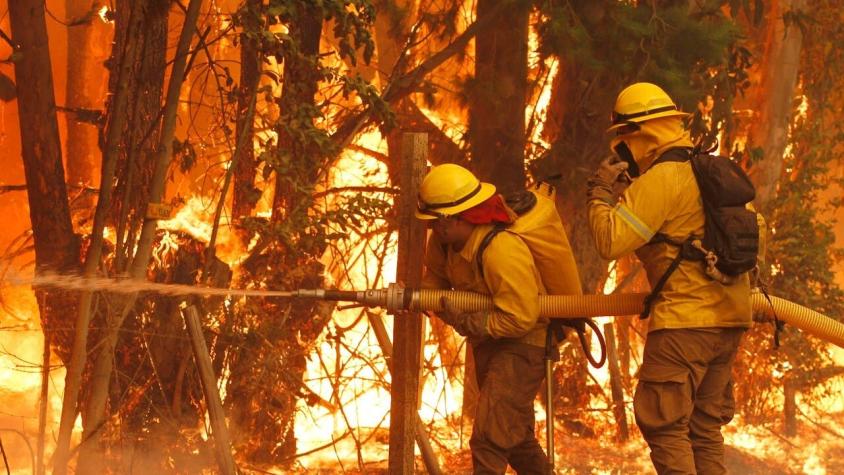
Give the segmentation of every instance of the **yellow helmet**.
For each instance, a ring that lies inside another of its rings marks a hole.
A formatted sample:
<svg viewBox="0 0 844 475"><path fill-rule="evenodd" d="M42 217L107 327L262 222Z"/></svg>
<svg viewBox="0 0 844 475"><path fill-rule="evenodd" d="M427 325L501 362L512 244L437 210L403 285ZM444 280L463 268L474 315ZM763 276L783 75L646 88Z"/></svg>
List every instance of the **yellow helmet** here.
<svg viewBox="0 0 844 475"><path fill-rule="evenodd" d="M664 117L679 116L685 117L690 114L679 111L676 105L667 93L660 87L652 83L640 82L631 85L621 91L617 97L612 116L612 124L608 132L631 123L638 123L653 119Z"/></svg>
<svg viewBox="0 0 844 475"><path fill-rule="evenodd" d="M452 164L443 164L432 168L423 180L419 192L416 217L425 220L429 220L447 216L452 216L469 209L483 202L495 194L496 189L494 185L480 181L468 170L458 165Z"/></svg>

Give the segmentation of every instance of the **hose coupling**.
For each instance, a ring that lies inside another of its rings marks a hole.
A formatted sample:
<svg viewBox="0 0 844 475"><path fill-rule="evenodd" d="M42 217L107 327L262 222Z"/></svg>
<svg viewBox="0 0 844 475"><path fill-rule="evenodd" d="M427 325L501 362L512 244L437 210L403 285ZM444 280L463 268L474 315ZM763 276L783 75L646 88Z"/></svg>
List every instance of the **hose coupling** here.
<svg viewBox="0 0 844 475"><path fill-rule="evenodd" d="M390 283L387 288L377 289L370 289L358 292L358 302L368 306L384 307L388 312L393 313L398 311L410 309L413 291L395 283Z"/></svg>

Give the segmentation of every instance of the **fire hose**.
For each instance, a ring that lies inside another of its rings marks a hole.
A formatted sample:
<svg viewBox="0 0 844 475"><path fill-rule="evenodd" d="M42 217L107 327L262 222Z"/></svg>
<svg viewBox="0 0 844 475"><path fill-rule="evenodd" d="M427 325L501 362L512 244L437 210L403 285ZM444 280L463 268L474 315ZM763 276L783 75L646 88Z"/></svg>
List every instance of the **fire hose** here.
<svg viewBox="0 0 844 475"><path fill-rule="evenodd" d="M454 306L466 312L473 312L495 309L491 296L467 291L411 289L392 283L387 288L356 291L321 289L304 289L289 291L250 289L228 289L97 278L82 278L78 276L42 273L31 279L9 279L15 283L83 290L101 290L118 293L153 292L169 295L206 295L278 298L303 298L355 302L363 306L384 308L391 312L404 311L442 311L442 297L447 297ZM638 315L643 311L645 293L602 295L547 295L539 297L540 316L557 319L582 319L586 317ZM804 332L844 348L844 324L820 313L798 304L754 290L751 296L753 311L794 326ZM549 464L554 467L554 437L551 419L553 413L551 388L548 384L546 409L548 413L546 430ZM546 379L551 380L552 357L546 354ZM582 332L578 332L585 351L586 346Z"/></svg>
<svg viewBox="0 0 844 475"><path fill-rule="evenodd" d="M389 311L411 310L416 311L442 311L441 297L445 296L457 307L464 311L473 312L494 309L492 298L487 295L465 291L418 289L407 289L392 283L388 288L357 291L306 289L287 292L282 296L304 298L312 298L337 301L352 301L368 306L385 308ZM539 297L540 316L551 318L574 318L628 315L638 315L643 308L644 293L599 295L547 295ZM754 291L751 296L753 310L772 318L776 316L780 320L816 337L844 348L844 324L809 308L775 296L770 296L770 303L761 292Z"/></svg>

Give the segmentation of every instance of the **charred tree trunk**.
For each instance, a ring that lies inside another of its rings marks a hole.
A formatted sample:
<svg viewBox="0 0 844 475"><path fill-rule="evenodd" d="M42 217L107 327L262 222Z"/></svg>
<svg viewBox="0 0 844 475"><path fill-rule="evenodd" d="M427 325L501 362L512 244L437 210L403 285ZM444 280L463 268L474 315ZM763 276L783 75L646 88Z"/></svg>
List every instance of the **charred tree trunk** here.
<svg viewBox="0 0 844 475"><path fill-rule="evenodd" d="M281 111L281 123L296 127L295 121L305 120L312 123L311 118L303 119L311 114L314 106L314 99L319 78L315 62L319 51L319 44L322 28L323 17L320 8L302 6L297 20L290 24L290 35L295 43L298 51L292 51L285 57L284 76L284 86L279 104ZM278 148L281 161L288 169L277 170L275 192L273 203L273 219L278 221L306 211L313 204L310 195L319 171L320 163L318 157L310 156L312 145L305 140L292 136L284 126L277 128L278 136Z"/></svg>
<svg viewBox="0 0 844 475"><path fill-rule="evenodd" d="M795 90L800 64L800 55L802 44L802 32L797 24L786 25L784 14L798 12L806 6L805 0L782 0L777 2L771 2L766 13L764 33L761 43L764 47L758 73L760 82L756 98L756 104L751 105L752 110L759 111L751 123L748 135L748 147L761 149L761 159L751 171L751 177L757 189L756 202L757 208L763 211L774 197L778 180L781 174L783 155L787 144L789 129L794 113Z"/></svg>
<svg viewBox="0 0 844 475"><path fill-rule="evenodd" d="M290 33L299 46L299 53L285 58L284 85L280 104L283 123L293 124L312 109L319 79L317 69L320 39L323 25L323 11L315 6L303 7L298 13L297 20L291 24ZM280 437L281 445L273 457L288 457L296 453L295 426L295 410L297 399L289 386L299 387L302 383L306 367L305 355L312 351L314 342L330 319L330 313L324 313L320 318L314 319L313 315L318 312L318 306L306 303L293 305L290 326L295 329L313 319L314 324L309 332L303 333L300 342L287 332L285 346L290 350L284 357L288 367L288 386L279 411L273 424L279 424L284 430ZM277 172L273 211L273 220L290 219L294 220L306 215L313 202L312 191L324 162L310 144L279 130L279 146L284 148L289 155L292 173L282 176ZM322 273L323 267L319 260L326 246L323 242L308 245L300 241L295 252L284 252L282 259L284 269L293 269L302 265L306 269L302 276L301 287L316 288L323 286Z"/></svg>
<svg viewBox="0 0 844 475"><path fill-rule="evenodd" d="M528 23L530 8L529 2L515 1L508 5L504 13L496 18L493 25L479 32L476 39L475 76L468 87L469 107L469 138L473 168L481 180L493 183L503 192L522 189L526 184L525 163L525 103L527 91L527 57ZM496 7L498 0L478 0L477 17L481 18Z"/></svg>
<svg viewBox="0 0 844 475"><path fill-rule="evenodd" d="M102 234L112 207L112 186L120 158L125 156L126 146L124 137L128 122L130 105L145 102L129 100L132 93L131 84L136 84L134 65L137 58L144 53L141 49L143 39L149 25L144 20L149 11L154 11L157 5L160 9L163 2L135 3L131 9L126 1L118 4L118 33L112 60L117 64L111 82L113 94L109 106L109 118L103 151L101 189L94 217L93 230L83 273L88 277L95 275L100 267L104 244ZM88 325L95 310L92 305L92 292L86 292L81 295L71 358L67 371L63 406L55 459L55 470L60 473L66 469L70 437L77 410L77 403L82 382L82 374L88 354ZM96 466L86 468L84 460L79 470L98 471ZM99 458L89 456L88 463L99 462ZM88 422L87 413L83 410L83 424ZM162 34L166 33L166 18ZM120 264L119 252L116 264ZM164 45L160 48L163 56Z"/></svg>
<svg viewBox="0 0 844 475"><path fill-rule="evenodd" d="M54 470L58 473L64 473L68 464L70 437L78 410L83 373L87 361L88 347L88 332L93 310L92 306L93 292L83 292L80 299L72 350L65 379L65 387L56 453L54 460ZM124 110L127 100L127 90L119 87L113 97L111 123L103 154L101 183L104 184L99 195L93 219L93 229L83 271L85 277L94 276L99 268L104 246L103 232L111 200L112 190L110 185L113 181L116 159L118 129L125 120ZM120 67L118 82L122 85L128 75L128 70L124 67ZM130 57L135 53L134 43L129 43L123 55ZM83 425L86 418L83 410ZM136 23L131 30L137 30ZM138 18L138 11L133 18Z"/></svg>
<svg viewBox="0 0 844 475"><path fill-rule="evenodd" d="M99 5L88 0L66 0L66 16L71 19L85 19L75 21L68 29L66 102L65 106L68 110L65 116L67 127L66 147L67 159L67 179L69 183L76 184L98 186L96 170L98 154L98 120L95 112L102 109L106 94L107 82L103 66L109 54L108 48L111 38L112 27L93 9ZM87 205L93 204L89 198Z"/></svg>
<svg viewBox="0 0 844 475"><path fill-rule="evenodd" d="M243 31L240 36L241 43L240 60L241 58L240 89L238 94L236 137L246 134L245 145L239 149L239 155L236 159L236 164L234 174L234 186L232 210L231 214L236 222L250 215L260 195L254 184L257 163L254 155L253 136L254 120L247 121L246 117L249 106L255 93L261 71L262 55L258 38L258 31L262 24L261 8L262 0L248 0L240 15L243 26Z"/></svg>

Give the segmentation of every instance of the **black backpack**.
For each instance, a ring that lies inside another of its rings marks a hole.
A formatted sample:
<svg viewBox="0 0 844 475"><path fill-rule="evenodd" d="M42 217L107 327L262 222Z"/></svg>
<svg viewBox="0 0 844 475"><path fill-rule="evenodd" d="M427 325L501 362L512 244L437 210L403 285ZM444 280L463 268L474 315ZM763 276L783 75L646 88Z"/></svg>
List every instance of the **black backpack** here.
<svg viewBox="0 0 844 475"><path fill-rule="evenodd" d="M745 206L755 198L755 190L750 180L740 166L726 157L702 153L696 149L676 148L663 153L650 167L669 161L681 162L690 161L700 192L705 215L704 237L691 236L682 242L676 242L659 232L648 244L664 242L680 247L680 251L645 300L645 307L639 318L647 318L652 304L667 280L683 259L701 261L705 263L707 275L726 284L734 282L736 277L755 268L759 245L759 231L756 213Z"/></svg>

